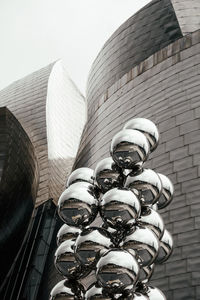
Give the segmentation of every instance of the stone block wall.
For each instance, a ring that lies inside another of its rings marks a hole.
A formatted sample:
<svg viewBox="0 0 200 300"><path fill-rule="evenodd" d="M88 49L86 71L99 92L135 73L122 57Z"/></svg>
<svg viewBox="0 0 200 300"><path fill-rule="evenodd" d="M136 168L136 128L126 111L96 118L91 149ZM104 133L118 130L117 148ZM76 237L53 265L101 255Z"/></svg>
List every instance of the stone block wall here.
<svg viewBox="0 0 200 300"><path fill-rule="evenodd" d="M89 117L77 158L75 167L87 166L94 168L99 160L108 156L111 139L122 127L125 122L134 117L147 117L157 124L161 135L159 145L155 152L150 155L150 159L146 166L166 175L174 182L175 192L174 199L170 206L160 212L164 219L166 226L172 233L175 246L173 254L167 263L157 267L151 283L161 288L169 300L199 299L200 295L200 215L200 204L199 200L200 194L200 121L199 117L200 105L200 30L184 37L171 44L148 58L132 69L107 89L100 98L93 98L93 102L89 106Z"/></svg>

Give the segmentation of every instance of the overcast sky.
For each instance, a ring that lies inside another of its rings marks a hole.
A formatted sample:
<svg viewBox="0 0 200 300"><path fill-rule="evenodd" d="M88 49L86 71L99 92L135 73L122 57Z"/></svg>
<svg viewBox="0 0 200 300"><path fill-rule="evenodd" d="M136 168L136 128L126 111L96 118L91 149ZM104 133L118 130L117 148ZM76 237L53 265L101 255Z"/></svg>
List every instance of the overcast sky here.
<svg viewBox="0 0 200 300"><path fill-rule="evenodd" d="M13 0L0 0L0 89L32 72L41 68L58 59L62 58L69 74L84 95L87 77L92 63L105 42L116 29L128 18L151 0Z"/></svg>

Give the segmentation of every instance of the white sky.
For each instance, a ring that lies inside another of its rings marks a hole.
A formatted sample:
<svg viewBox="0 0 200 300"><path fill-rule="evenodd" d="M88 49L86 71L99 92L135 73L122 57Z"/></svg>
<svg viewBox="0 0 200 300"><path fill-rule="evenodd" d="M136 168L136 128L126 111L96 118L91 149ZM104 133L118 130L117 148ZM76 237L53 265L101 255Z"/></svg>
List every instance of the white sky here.
<svg viewBox="0 0 200 300"><path fill-rule="evenodd" d="M84 95L87 77L92 63L105 42L116 29L127 19L143 6L150 2L150 0L0 0L0 89L34 71L39 69L62 57L70 76Z"/></svg>

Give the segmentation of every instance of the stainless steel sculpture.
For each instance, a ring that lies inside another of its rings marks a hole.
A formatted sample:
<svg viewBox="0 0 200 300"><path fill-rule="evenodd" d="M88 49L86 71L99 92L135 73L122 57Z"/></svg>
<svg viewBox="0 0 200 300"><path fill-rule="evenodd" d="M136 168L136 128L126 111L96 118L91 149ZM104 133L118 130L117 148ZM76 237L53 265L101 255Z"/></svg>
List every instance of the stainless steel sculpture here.
<svg viewBox="0 0 200 300"><path fill-rule="evenodd" d="M50 295L50 300L59 299L65 300L69 299L108 300L116 299L139 300L166 300L164 294L158 289L148 285L150 279L157 264L165 262L171 254L173 249L173 241L172 237L165 227L162 217L158 214L158 210L164 208L172 201L174 188L169 178L152 170L144 168L144 164L151 152L155 150L158 145L159 137L158 129L152 121L142 118L137 118L126 123L123 130L116 134L112 140L110 149L111 157L104 159L98 163L95 171L89 168L81 168L72 172L67 182L67 188L60 197L58 205L58 212L60 217L65 223L60 229L57 236L58 249L55 254L55 265L57 269L66 279L55 286ZM94 282L84 289L80 283L80 279L92 278L91 272L95 273ZM98 226L92 224L99 212L103 222L98 221Z"/></svg>

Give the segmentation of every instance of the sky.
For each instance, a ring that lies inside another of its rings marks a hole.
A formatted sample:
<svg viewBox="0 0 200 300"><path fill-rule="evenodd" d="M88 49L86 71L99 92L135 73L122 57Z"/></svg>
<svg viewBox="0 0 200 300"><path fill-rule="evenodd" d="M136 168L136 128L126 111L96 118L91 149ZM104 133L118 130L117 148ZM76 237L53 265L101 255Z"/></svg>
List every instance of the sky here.
<svg viewBox="0 0 200 300"><path fill-rule="evenodd" d="M61 58L69 75L83 94L85 93L87 79L92 63L96 57L106 41L119 26L137 11L151 1L149 0L14 0L0 0L0 89L2 89L14 81L19 79Z"/></svg>

